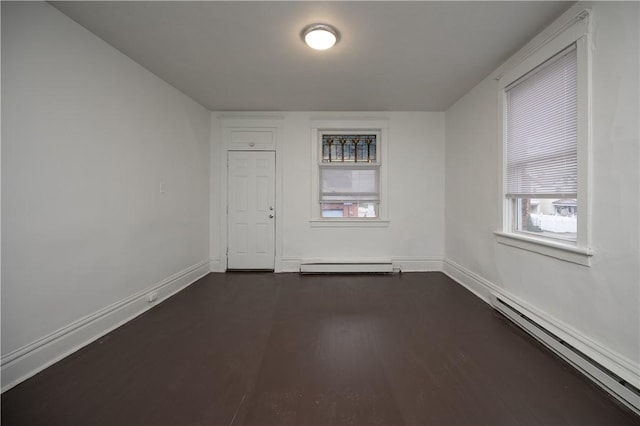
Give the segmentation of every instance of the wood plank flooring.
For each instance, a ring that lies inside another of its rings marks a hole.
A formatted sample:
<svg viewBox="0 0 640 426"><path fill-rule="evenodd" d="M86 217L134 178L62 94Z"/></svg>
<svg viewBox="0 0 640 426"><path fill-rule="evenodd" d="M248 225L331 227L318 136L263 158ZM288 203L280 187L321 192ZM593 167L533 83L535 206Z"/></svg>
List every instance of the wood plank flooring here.
<svg viewBox="0 0 640 426"><path fill-rule="evenodd" d="M640 425L639 419L484 303L441 273L355 276L301 276L297 274L230 273L210 274L172 298L2 395L2 425L469 425Z"/></svg>

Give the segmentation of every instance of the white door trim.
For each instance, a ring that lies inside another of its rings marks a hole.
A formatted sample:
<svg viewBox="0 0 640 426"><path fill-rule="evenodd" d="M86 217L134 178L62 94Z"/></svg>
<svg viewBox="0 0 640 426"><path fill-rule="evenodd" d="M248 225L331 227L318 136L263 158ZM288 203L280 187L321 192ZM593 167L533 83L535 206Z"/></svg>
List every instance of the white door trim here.
<svg viewBox="0 0 640 426"><path fill-rule="evenodd" d="M219 214L219 248L220 258L216 272L222 272L227 270L228 260L227 252L228 242L227 228L228 224L227 205L228 194L227 187L227 161L230 148L229 134L226 130L230 128L265 129L272 129L275 136L275 253L274 273L282 272L282 195L283 173L282 160L283 156L282 143L282 118L270 116L252 116L248 117L238 116L214 117L213 120L219 120L220 124L218 138L220 142L218 150L212 149L211 154L218 156L211 161L217 165L212 176L217 177L219 196L218 210Z"/></svg>

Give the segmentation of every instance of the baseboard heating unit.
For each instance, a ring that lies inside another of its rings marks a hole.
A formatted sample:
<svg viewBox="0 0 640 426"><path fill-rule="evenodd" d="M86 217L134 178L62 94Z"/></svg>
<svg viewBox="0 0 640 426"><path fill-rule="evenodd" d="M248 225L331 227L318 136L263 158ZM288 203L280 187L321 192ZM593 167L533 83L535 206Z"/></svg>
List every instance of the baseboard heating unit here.
<svg viewBox="0 0 640 426"><path fill-rule="evenodd" d="M373 262L318 262L300 263L300 274L344 274L351 273L355 274L370 273L393 273L393 265L391 261L377 261Z"/></svg>
<svg viewBox="0 0 640 426"><path fill-rule="evenodd" d="M499 295L491 294L491 303L494 308L525 331L531 335L589 378L595 383L613 396L635 413L640 415L640 390L600 364L534 321L519 310L516 304Z"/></svg>

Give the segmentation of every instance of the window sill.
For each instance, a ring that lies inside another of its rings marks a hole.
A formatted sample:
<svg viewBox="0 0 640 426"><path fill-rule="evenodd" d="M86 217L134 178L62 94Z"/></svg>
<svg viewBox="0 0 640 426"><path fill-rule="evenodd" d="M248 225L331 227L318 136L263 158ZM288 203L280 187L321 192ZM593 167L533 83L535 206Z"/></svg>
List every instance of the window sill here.
<svg viewBox="0 0 640 426"><path fill-rule="evenodd" d="M316 219L314 220L310 220L311 227L326 227L331 228L354 227L389 227L389 220L369 219Z"/></svg>
<svg viewBox="0 0 640 426"><path fill-rule="evenodd" d="M593 249L584 248L557 243L546 240L536 238L513 233L499 232L495 232L497 242L503 244L551 257L565 261L574 263L585 266L591 266L591 259L594 254Z"/></svg>

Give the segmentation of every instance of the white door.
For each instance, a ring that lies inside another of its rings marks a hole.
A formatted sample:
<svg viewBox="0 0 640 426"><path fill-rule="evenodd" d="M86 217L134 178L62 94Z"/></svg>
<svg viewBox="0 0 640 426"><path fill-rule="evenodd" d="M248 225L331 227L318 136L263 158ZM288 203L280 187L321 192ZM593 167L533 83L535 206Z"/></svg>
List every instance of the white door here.
<svg viewBox="0 0 640 426"><path fill-rule="evenodd" d="M275 203L275 151L228 151L228 269L264 269L273 270L275 262Z"/></svg>

